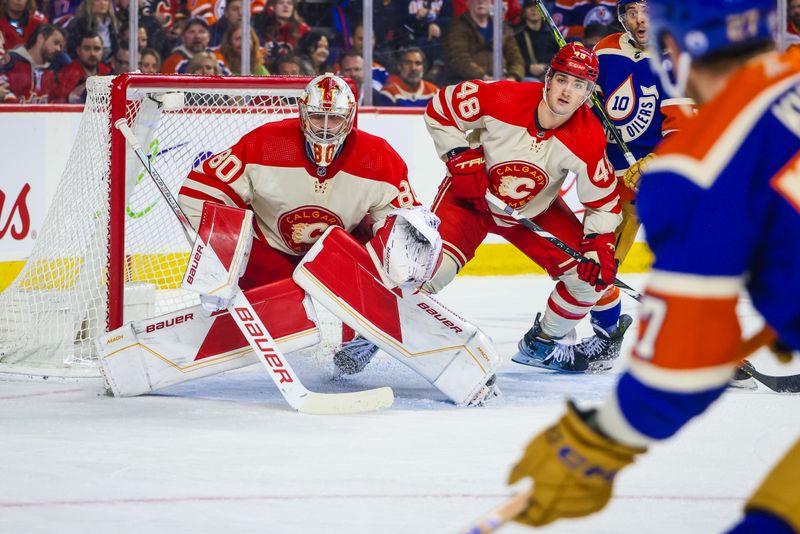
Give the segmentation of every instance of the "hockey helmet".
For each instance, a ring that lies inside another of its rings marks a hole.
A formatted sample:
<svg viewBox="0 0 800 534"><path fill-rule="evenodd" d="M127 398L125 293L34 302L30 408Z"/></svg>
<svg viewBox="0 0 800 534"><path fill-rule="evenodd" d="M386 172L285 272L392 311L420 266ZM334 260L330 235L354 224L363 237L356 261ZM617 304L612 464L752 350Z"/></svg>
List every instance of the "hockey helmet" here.
<svg viewBox="0 0 800 534"><path fill-rule="evenodd" d="M328 73L311 79L298 101L301 127L306 141L309 156L317 167L327 167L339 153L347 136L353 128L356 110L356 101L350 86L341 78Z"/></svg>
<svg viewBox="0 0 800 534"><path fill-rule="evenodd" d="M699 2L688 0L649 0L649 12L655 37L660 39L664 34L671 34L682 51L688 53L693 60L726 48L772 39L777 21L776 12L776 2L772 0L706 0Z"/></svg>
<svg viewBox="0 0 800 534"><path fill-rule="evenodd" d="M568 74L587 81L594 84L599 76L599 62L596 54L590 49L582 45L575 43L570 43L563 46L552 59L550 67L550 74L557 72Z"/></svg>
<svg viewBox="0 0 800 534"><path fill-rule="evenodd" d="M684 97L692 60L699 59L713 53L748 45L772 40L777 19L775 0L705 0L702 4L689 0L648 0L648 6L652 33L651 46L663 47L667 35L671 36L679 49L678 57L672 57L673 73L668 74L660 61L653 61L653 66L658 74L667 93L673 97ZM655 51L654 57L662 58L663 48Z"/></svg>

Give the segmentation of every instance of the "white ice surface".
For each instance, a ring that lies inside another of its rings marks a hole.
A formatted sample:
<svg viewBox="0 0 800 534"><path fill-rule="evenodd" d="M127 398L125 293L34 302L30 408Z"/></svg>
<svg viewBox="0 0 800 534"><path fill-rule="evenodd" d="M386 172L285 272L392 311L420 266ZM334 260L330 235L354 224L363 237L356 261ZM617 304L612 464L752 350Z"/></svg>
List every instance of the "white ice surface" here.
<svg viewBox="0 0 800 534"><path fill-rule="evenodd" d="M381 353L360 376L332 381L332 363L325 357L292 359L308 388L320 391L349 391L384 385L392 385L398 398L394 407L380 412L346 416L306 416L290 411L268 378L256 368L173 387L156 395L126 399L103 397L99 383L0 382L0 533L317 533L453 533L510 495L503 481L529 438L559 416L564 399L571 396L585 406L603 400L615 380L615 375L558 376L508 362L498 375L504 398L482 409L455 409L420 378ZM578 533L721 533L737 519L744 500L798 433L798 396L774 394L762 386L758 391L730 391L706 414L689 425L675 440L657 446L618 478L613 503L601 513L584 520L561 521L541 532ZM505 356L513 355L517 341L530 326L535 312L542 309L552 283L545 277L523 276L499 278L460 278L440 296L444 302L489 332ZM765 353L752 359L761 370L779 375L800 372L800 366L781 367ZM761 326L758 316L744 303L739 309L747 334ZM624 311L635 315L635 301L624 299ZM510 525L501 532L528 532L525 527ZM626 276L629 283L640 287L642 277ZM635 325L626 339L625 353L634 337ZM588 324L578 332L588 336Z"/></svg>

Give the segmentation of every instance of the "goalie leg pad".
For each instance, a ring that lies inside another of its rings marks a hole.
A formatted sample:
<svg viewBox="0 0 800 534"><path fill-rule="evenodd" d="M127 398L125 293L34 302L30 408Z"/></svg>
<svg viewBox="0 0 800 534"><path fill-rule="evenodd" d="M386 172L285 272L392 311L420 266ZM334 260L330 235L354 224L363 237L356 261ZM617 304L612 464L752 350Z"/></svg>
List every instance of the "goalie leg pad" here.
<svg viewBox="0 0 800 534"><path fill-rule="evenodd" d="M380 275L365 249L342 229L334 227L328 229L301 261L293 276L299 286L345 323L386 352L424 377L455 403L461 405L479 405L490 391L495 372L502 361L490 339L473 325L452 312L424 292L404 292L399 289L389 289L382 284Z"/></svg>
<svg viewBox="0 0 800 534"><path fill-rule="evenodd" d="M146 320L136 321L99 337L96 344L100 358L100 367L108 387L115 396L135 396L176 384L258 363L257 358L227 311L209 315L200 305ZM320 338L312 302L290 278L245 292L246 295L282 350L287 353L318 344Z"/></svg>

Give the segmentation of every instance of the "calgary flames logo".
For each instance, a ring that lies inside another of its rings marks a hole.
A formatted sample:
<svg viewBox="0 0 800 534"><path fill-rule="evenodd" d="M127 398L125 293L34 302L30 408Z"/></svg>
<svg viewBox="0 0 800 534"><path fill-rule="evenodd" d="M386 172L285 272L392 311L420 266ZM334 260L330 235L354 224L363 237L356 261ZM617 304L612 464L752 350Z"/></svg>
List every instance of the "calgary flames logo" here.
<svg viewBox="0 0 800 534"><path fill-rule="evenodd" d="M491 188L493 193L514 209L524 206L528 202L546 186L549 180L545 172L535 165L528 162L518 161L509 161L494 166L489 170Z"/></svg>
<svg viewBox="0 0 800 534"><path fill-rule="evenodd" d="M322 235L328 227L333 225L344 226L340 218L332 212L317 206L302 206L281 216L278 221L278 228L285 244L292 250L298 253L306 253L311 247Z"/></svg>

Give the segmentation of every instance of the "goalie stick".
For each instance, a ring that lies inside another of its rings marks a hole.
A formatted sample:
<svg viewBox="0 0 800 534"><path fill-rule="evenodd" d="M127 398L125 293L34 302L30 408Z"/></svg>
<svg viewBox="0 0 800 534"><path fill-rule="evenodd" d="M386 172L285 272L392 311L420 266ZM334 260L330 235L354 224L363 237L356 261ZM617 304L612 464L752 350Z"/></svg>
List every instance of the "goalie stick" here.
<svg viewBox="0 0 800 534"><path fill-rule="evenodd" d="M744 359L761 348L774 342L776 338L774 333L769 326L765 326L759 333L741 343L739 349L740 357L745 360L736 372L743 372L756 379L774 391L795 393L800 392L800 375L780 376L768 376L757 371L748 360ZM463 534L489 534L496 531L505 524L524 512L532 493L532 489L527 489L518 492L509 497L506 501L492 509L476 520L463 530Z"/></svg>
<svg viewBox="0 0 800 534"><path fill-rule="evenodd" d="M555 246L577 261L583 261L585 257L558 238L537 224L503 202L488 190L485 197L488 202L512 217L518 222ZM775 392L788 392L793 393L800 392L800 374L784 376L773 376L764 374L756 370L746 359L739 368L739 371L753 378ZM763 333L751 339L758 341L754 343L749 340L744 342L740 351L742 359L761 347L774 341L768 341ZM614 284L632 298L638 301L642 300L642 295L630 286L615 277ZM752 345L752 347L744 348L745 345Z"/></svg>
<svg viewBox="0 0 800 534"><path fill-rule="evenodd" d="M614 124L609 118L596 93L593 90L590 98L592 104L599 114L607 129L614 139L618 147L622 152L629 165L633 166L637 161ZM541 0L535 0L536 5L541 15L551 30L559 48L563 48L567 44L558 27Z"/></svg>
<svg viewBox="0 0 800 534"><path fill-rule="evenodd" d="M228 309L230 314L269 375L289 405L296 410L303 413L320 415L354 413L374 410L390 406L395 398L390 387L383 387L358 392L342 393L321 393L309 391L302 383L296 374L244 294L237 290ZM146 171L155 183L167 203L181 224L184 233L191 246L195 242L196 233L162 178L142 149L141 145L125 119L119 119L114 125L126 139Z"/></svg>

